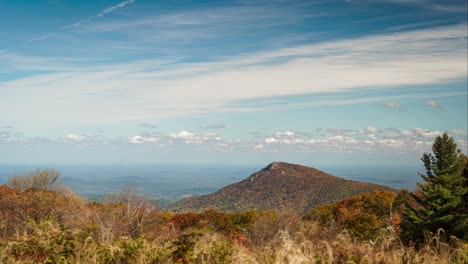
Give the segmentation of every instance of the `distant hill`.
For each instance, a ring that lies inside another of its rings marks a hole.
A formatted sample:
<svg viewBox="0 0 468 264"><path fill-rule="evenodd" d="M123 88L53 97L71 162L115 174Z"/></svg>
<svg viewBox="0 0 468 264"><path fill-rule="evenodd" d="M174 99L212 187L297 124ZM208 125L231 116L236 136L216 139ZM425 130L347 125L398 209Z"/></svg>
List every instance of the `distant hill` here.
<svg viewBox="0 0 468 264"><path fill-rule="evenodd" d="M302 213L319 205L326 204L346 198L351 196L376 190L380 190L395 191L388 187L380 185L343 179L326 173L316 169L299 165L280 162L273 162L263 169L253 174L240 182L229 185L214 193L206 195L189 197L181 200L170 206L168 209L176 212L193 211L201 211L207 209L214 209L229 212L255 209L262 210L266 210L270 209L294 213Z"/></svg>

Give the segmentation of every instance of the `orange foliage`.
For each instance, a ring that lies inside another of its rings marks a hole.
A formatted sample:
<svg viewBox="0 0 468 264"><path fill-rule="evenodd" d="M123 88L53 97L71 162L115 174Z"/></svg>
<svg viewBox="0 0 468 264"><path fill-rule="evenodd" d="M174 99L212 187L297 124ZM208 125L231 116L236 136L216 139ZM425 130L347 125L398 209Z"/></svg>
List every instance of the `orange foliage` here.
<svg viewBox="0 0 468 264"><path fill-rule="evenodd" d="M400 218L398 214L398 206L393 205L397 196L395 193L386 191L373 191L375 192L353 196L343 200L336 204L332 204L318 207L311 211L304 219L317 220L328 226L332 226L336 223L337 226L349 230L355 235L362 238L369 238L375 236L382 227L392 226L397 231L399 230Z"/></svg>
<svg viewBox="0 0 468 264"><path fill-rule="evenodd" d="M182 230L186 229L187 228L192 227L197 225L200 218L199 217L197 213L192 212L188 212L186 213L182 213L174 215L170 221L172 223L178 228Z"/></svg>

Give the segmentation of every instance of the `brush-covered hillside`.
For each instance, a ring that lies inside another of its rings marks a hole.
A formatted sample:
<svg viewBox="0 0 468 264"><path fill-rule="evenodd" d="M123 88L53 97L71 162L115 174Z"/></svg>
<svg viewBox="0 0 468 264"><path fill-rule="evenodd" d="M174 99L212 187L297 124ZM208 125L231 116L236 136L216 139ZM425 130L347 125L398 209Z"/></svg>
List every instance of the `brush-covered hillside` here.
<svg viewBox="0 0 468 264"><path fill-rule="evenodd" d="M309 167L281 162L273 162L263 169L253 174L247 178L237 183L231 184L212 194L187 198L180 201L171 206L170 209L176 211L200 211L208 209L214 209L228 212L248 210L254 209L259 210L275 210L285 212L298 213L302 213L318 205L330 203L339 200L355 195L376 190L382 190L393 191L388 187L369 183L346 180Z"/></svg>

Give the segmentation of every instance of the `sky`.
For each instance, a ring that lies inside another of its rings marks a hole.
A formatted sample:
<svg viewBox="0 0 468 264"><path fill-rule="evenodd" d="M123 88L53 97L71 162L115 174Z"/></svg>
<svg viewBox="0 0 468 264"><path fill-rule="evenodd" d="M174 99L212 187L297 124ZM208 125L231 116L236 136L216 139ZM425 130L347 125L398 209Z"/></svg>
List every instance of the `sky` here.
<svg viewBox="0 0 468 264"><path fill-rule="evenodd" d="M264 164L277 160L313 165L363 164L402 165L419 164L422 153L430 151L435 137L445 131L454 137L460 148L467 154L467 2L463 0L391 0L243 1L155 1L141 0L59 1L18 1L0 0L0 164Z"/></svg>

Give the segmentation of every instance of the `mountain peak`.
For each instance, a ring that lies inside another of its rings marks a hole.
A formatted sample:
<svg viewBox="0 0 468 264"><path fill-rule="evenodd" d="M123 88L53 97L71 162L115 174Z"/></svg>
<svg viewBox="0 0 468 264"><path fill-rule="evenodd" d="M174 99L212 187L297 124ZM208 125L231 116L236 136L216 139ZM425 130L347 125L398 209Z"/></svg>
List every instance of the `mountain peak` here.
<svg viewBox="0 0 468 264"><path fill-rule="evenodd" d="M192 197L184 199L171 206L173 210L180 211L200 211L210 208L225 211L238 211L255 209L262 210L275 210L296 212L301 213L318 205L330 203L339 200L355 195L376 190L382 190L393 191L389 187L368 183L352 181L343 179L313 168L299 165L282 162L273 162L264 168L254 173L247 178L239 182L229 185L214 193L206 195Z"/></svg>
<svg viewBox="0 0 468 264"><path fill-rule="evenodd" d="M261 170L265 170L267 171L272 170L283 169L287 169L300 168L300 167L304 168L304 166L296 164L289 163L285 162L276 161L272 162L264 168Z"/></svg>
<svg viewBox="0 0 468 264"><path fill-rule="evenodd" d="M266 171L273 170L280 168L280 167L282 163L283 162L273 162L271 163L264 168L263 170L268 170Z"/></svg>

